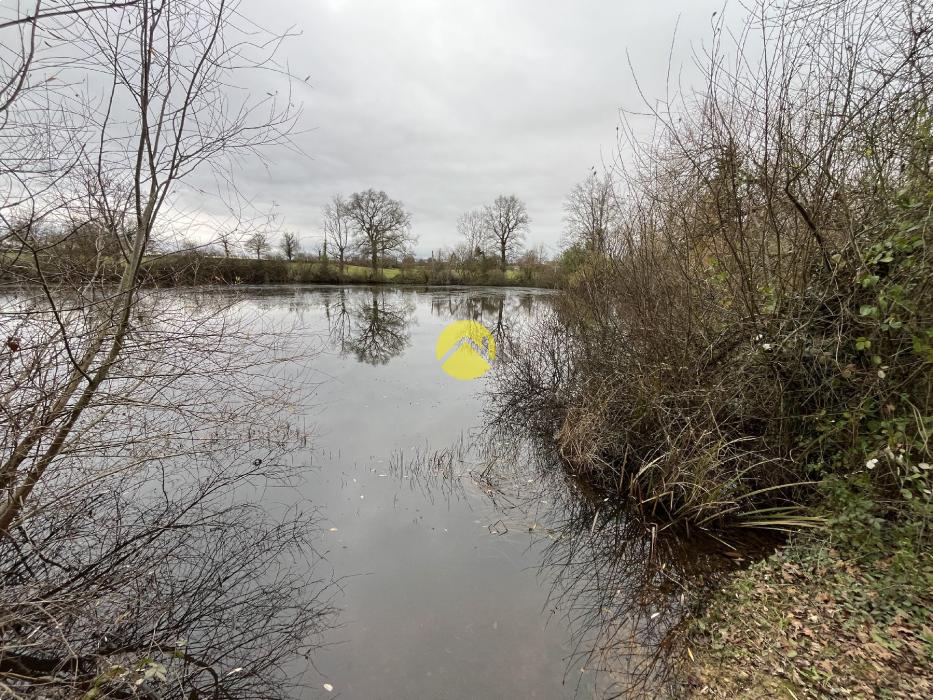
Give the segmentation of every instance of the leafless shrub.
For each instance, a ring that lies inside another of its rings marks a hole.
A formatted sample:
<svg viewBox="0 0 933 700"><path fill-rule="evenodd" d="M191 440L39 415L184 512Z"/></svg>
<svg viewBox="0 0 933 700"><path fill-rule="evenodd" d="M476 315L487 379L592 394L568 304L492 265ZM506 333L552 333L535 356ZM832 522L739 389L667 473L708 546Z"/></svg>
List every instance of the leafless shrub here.
<svg viewBox="0 0 933 700"><path fill-rule="evenodd" d="M314 519L300 513L265 513L253 499L253 490L294 478L281 456L304 439L283 420L289 392L276 378L282 330L243 325L234 297L166 294L143 288L144 268L180 219L176 191L194 171L208 169L228 188L231 162L268 144L287 143L294 116L290 101L236 96L227 88L232 71L253 69L279 71L272 58L280 39L248 25L233 2L139 1L116 3L36 3L33 13L0 19L0 259L5 287L0 303L0 558L4 578L0 619L0 694L16 697L270 697L288 694L296 650L309 648L331 612L316 582L307 587Z"/></svg>
<svg viewBox="0 0 933 700"><path fill-rule="evenodd" d="M701 58L707 81L705 90L649 106L656 124L651 141L638 141L635 121L625 121L617 166L620 214L604 256L594 256L574 274L561 301L559 338L532 341L528 357L504 372L519 383L504 392L552 420L548 429L568 465L604 484L626 492L648 518L682 518L707 528L728 522L782 527L808 524L796 505L809 499L809 484L832 472L855 474L874 456L887 465L869 476L890 495L909 487L928 502L916 466L928 453L930 382L929 269L933 16L928 2L848 1L757 3L742 31L730 35L724 19L716 26L710 52ZM565 343L569 363L546 346Z"/></svg>

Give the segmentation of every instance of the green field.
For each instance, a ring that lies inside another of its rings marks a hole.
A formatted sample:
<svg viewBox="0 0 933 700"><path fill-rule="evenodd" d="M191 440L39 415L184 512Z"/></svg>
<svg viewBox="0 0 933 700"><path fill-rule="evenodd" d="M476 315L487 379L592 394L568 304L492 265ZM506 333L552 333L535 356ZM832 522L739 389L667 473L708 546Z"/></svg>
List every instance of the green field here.
<svg viewBox="0 0 933 700"><path fill-rule="evenodd" d="M371 271L369 267L351 264L347 264L344 269L346 277L351 277L368 278ZM382 268L381 271L385 279L392 279L398 276L401 271L399 268ZM321 263L312 263L316 268L320 269ZM331 263L331 266L336 269L337 265Z"/></svg>

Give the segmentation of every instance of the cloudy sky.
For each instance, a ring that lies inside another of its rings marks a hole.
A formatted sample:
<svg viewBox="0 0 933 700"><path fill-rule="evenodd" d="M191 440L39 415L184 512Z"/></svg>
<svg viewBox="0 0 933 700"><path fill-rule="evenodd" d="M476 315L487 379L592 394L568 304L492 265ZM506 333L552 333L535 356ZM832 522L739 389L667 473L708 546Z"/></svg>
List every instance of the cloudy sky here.
<svg viewBox="0 0 933 700"><path fill-rule="evenodd" d="M268 167L244 168L238 181L259 206L274 207L279 222L299 233L307 249L316 248L320 234L320 208L331 195L375 187L402 201L412 214L419 255L456 242L456 220L462 212L491 201L497 194L515 194L527 203L532 223L530 241L555 250L562 234L562 199L591 168L613 160L620 108L638 109L641 105L629 65L629 58L642 89L653 99L664 95L669 51L675 34L674 64L690 81L692 54L709 41L712 12L722 9L722 0L371 0L243 0L242 12L273 31L293 26L302 34L284 45L281 56L294 75L311 78L297 89L296 98L303 103L302 135L296 140L307 156L282 150L271 153Z"/></svg>

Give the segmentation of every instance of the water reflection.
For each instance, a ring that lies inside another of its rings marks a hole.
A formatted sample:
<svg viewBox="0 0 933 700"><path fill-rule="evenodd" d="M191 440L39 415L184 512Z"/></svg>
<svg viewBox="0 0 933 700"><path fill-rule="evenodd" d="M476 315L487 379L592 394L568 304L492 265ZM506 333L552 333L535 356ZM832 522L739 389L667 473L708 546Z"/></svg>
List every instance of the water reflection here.
<svg viewBox="0 0 933 700"><path fill-rule="evenodd" d="M700 582L730 562L719 542L653 532L626 518L623 509L568 477L557 461L522 431L523 420L501 421L477 435L469 430L478 423L486 382L444 384L433 358L433 340L450 320L471 319L489 327L503 350L526 328L526 320L548 306L546 297L535 293L464 289L398 290L350 288L314 291L327 322L327 333L340 357L372 366L373 371L329 364L325 371L340 378L339 393L328 396L328 422L338 436L334 444L353 458L334 459L325 467L346 470L340 486L352 492L328 495L341 543L337 564L375 572L371 582L354 579L355 592L347 600L355 619L380 621L343 640L349 649L332 663L347 680L351 697L365 697L386 686L427 697L444 692L453 697L502 696L509 687L525 697L628 697L677 695L669 683L666 659ZM514 629L490 628L514 609L531 604L538 618L560 632L560 651L553 650L553 633L536 630L521 614L510 618ZM536 573L543 596L519 583L515 568ZM540 664L518 660L521 648L548 649ZM373 416L365 435L356 431L352 449L345 436L367 416ZM364 659L381 673L378 684L351 659ZM385 649L397 641L419 651L415 658ZM544 679L556 664L563 682ZM488 605L497 608L492 620L486 619ZM322 494L330 487L325 483L314 486ZM391 372L374 371L390 362ZM481 682L474 674L482 663Z"/></svg>
<svg viewBox="0 0 933 700"><path fill-rule="evenodd" d="M400 486L418 495L432 505L442 502L449 505L452 501L467 502L464 483L464 477L468 475L468 465L464 453L465 447L462 441L448 448L432 452L427 447L416 449L412 455L401 451L393 454L389 462L388 471Z"/></svg>
<svg viewBox="0 0 933 700"><path fill-rule="evenodd" d="M697 585L709 586L734 563L720 542L680 533L647 531L641 524L625 517L624 509L598 496L560 470L553 459L528 441L493 431L435 452L419 451L413 456L395 453L382 477L391 477L400 489L430 504L457 502L476 511L478 525L486 536L520 544L534 557L532 567L548 591L539 610L543 618L556 615L567 624L568 644L560 662L564 665L564 682L573 697L677 697L682 689L676 686L667 661L679 642L679 633L697 598ZM485 505L471 504L470 491L479 488L485 497ZM465 600L463 604L471 607L477 602Z"/></svg>
<svg viewBox="0 0 933 700"><path fill-rule="evenodd" d="M482 324L493 334L499 355L507 352L509 339L516 330L516 325L532 316L537 305L541 304L543 296L536 294L518 294L514 295L494 294L473 291L438 295L432 299L432 313L438 316L455 319L472 320Z"/></svg>
<svg viewBox="0 0 933 700"><path fill-rule="evenodd" d="M292 459L307 444L286 407L302 402L303 392L275 379L276 339L242 326L219 295L171 292L152 294L136 319L137 346L119 368L134 372L124 394L117 378L109 383L106 403L88 408L78 439L67 442L35 490L30 510L0 540L0 691L2 697L97 698L281 698L306 696L308 655L334 620L329 573L315 553L321 530L316 509L306 499L282 508L269 493L292 487L302 476L301 462ZM225 313L193 314L213 306Z"/></svg>
<svg viewBox="0 0 933 700"><path fill-rule="evenodd" d="M696 586L709 584L734 561L723 553L727 548L716 540L646 529L626 516L623 508L594 493L560 469L557 461L537 444L499 426L492 426L474 446L476 463L482 466L471 473L502 516L495 533L526 532L541 546L538 574L549 588L546 608L566 620L571 638L571 652L566 659L566 679L580 690L599 698L678 696L667 662L679 639L678 634L697 597Z"/></svg>
<svg viewBox="0 0 933 700"><path fill-rule="evenodd" d="M495 329L502 331L503 325L503 314L507 298L503 295L459 293L449 293L445 295L436 295L432 300L432 311L434 315L456 319L472 320L481 323L491 331Z"/></svg>
<svg viewBox="0 0 933 700"><path fill-rule="evenodd" d="M472 429L481 422L482 396L488 381L459 382L444 375L433 354L437 335L449 321L476 319L504 339L547 302L547 295L530 290L280 287L203 290L190 293L192 305L236 304L251 329L283 329L281 352L292 364L253 368L240 405L255 405L246 424L227 425L213 400L200 389L184 392L205 405L199 415L214 416L240 449L215 465L205 458L161 465L169 475L179 468L187 480L157 479L154 493L115 479L74 497L89 505L76 520L53 522L36 529L45 561L34 556L10 569L4 592L92 571L67 591L80 644L73 647L82 661L97 655L98 667L136 663L129 649L156 640L145 652L183 680L186 697L214 697L216 672L222 697L310 697L326 683L337 697L461 697L584 698L591 695L592 673L564 678L565 661L574 654L573 628L553 612L565 603L549 597L550 578L535 574L560 526L524 522L515 512L527 491L493 490L477 476L487 467L473 451ZM287 422L311 433L309 444L285 455L279 447L296 436L293 431L261 438L256 425L270 423L267 405L254 403L257 384L272 380L313 393L287 400ZM326 558L326 571L340 580L338 625L334 625L323 575L314 574L315 548ZM44 660L70 658L53 624L41 631ZM290 474L287 488L266 473L275 464ZM159 445L159 453L188 454L181 444ZM311 502L319 509L325 523L304 517ZM307 645L321 644L312 651L313 671L304 671ZM105 599L104 605L83 604L85 593ZM1 553L6 564L18 556L12 545ZM261 356L229 347L232 358ZM22 538L15 545L27 552L32 543ZM214 489L206 501L197 488ZM167 415L163 421L174 429L178 421ZM215 445L213 433L198 445ZM314 353L324 342L333 352ZM149 435L151 422L137 428ZM104 636L118 647L102 646Z"/></svg>
<svg viewBox="0 0 933 700"><path fill-rule="evenodd" d="M340 338L342 351L350 353L360 362L372 365L384 365L404 351L410 342L409 326L414 310L414 304L404 296L396 294L388 294L382 290L373 289L355 304L351 313L352 320L349 326L349 332ZM347 326L342 322L338 328L341 333Z"/></svg>
<svg viewBox="0 0 933 700"><path fill-rule="evenodd" d="M496 425L478 436L469 431L479 420L484 383L446 383L433 360L433 342L440 329L452 320L472 319L492 330L502 348L547 301L536 293L462 289L400 290L358 287L281 290L258 299L264 308L283 309L310 329L321 329L336 353L316 359L316 367L337 381L324 385L317 399L325 409L313 418L332 450L311 479L308 492L324 506L334 527L329 558L339 573L352 577L342 601L351 624L319 661L346 697L370 697L392 691L417 696L500 696L509 691L527 697L604 697L670 694L665 658L689 609L696 584L728 561L720 544L653 532L626 518L622 509L568 477L555 460L520 431L521 421ZM539 595L521 575L534 571L544 591Z"/></svg>
<svg viewBox="0 0 933 700"><path fill-rule="evenodd" d="M38 686L53 694L44 697L91 697L95 687L102 697L161 697L287 698L301 694L301 666L295 663L315 645L313 641L333 620L334 612L325 594L327 583L311 576L312 543L318 527L313 517L275 523L250 503L222 503L245 477L202 463L199 468L213 472L203 480L159 498L134 477L112 481L98 494L81 494L81 509L52 509L34 517L29 527L0 542L2 567L4 652L0 664L6 683L27 695Z"/></svg>
<svg viewBox="0 0 933 700"><path fill-rule="evenodd" d="M364 290L341 289L323 297L324 310L329 324L332 343L341 353L353 356L360 362L373 365L384 365L404 351L410 343L410 327L413 322L416 292L371 288ZM479 322L492 332L498 344L505 338L508 330L505 295L499 294L478 293L474 290L431 290L431 314L444 319L467 319ZM527 295L518 298L518 305L525 310L531 309L535 296Z"/></svg>
<svg viewBox="0 0 933 700"><path fill-rule="evenodd" d="M429 299L431 316L447 321L468 319L479 322L492 332L502 352L506 348L510 333L514 332L516 321L531 316L539 305L546 302L548 294L529 290L503 292L478 288L448 288L334 287L310 287L288 288L250 288L244 291L263 309L284 308L292 315L303 320L320 308L326 320L331 347L343 355L355 358L359 362L372 365L385 365L405 351L411 345L411 326L417 322L416 308L420 299Z"/></svg>
<svg viewBox="0 0 933 700"><path fill-rule="evenodd" d="M478 289L452 289L402 290L377 288L343 288L331 290L315 290L321 297L325 315L328 321L332 344L341 353L353 356L359 361L369 364L386 364L405 350L410 343L410 327L415 321L416 300L420 294L429 296L431 315L446 320L472 320L480 323L493 333L498 345L504 348L518 318L530 316L546 296L539 293L513 293L507 294ZM299 310L301 303L293 299L288 306L292 310Z"/></svg>

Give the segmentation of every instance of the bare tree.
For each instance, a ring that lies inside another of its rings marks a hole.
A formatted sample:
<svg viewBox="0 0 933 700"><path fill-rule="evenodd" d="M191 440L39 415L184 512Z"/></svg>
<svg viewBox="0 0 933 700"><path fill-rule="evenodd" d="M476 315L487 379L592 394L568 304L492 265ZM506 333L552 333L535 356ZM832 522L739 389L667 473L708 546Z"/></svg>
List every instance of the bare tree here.
<svg viewBox="0 0 933 700"><path fill-rule="evenodd" d="M601 177L593 170L584 181L576 185L570 193L564 205L565 213L566 231L570 244L580 244L583 248L605 255L607 241L618 222L618 212L612 178L608 172Z"/></svg>
<svg viewBox="0 0 933 700"><path fill-rule="evenodd" d="M292 261L295 256L299 251L300 245L297 235L292 232L284 232L280 242L280 248L288 261Z"/></svg>
<svg viewBox="0 0 933 700"><path fill-rule="evenodd" d="M404 253L411 240L410 235L411 219L400 201L391 199L385 192L371 189L352 194L348 202L347 211L355 230L355 242L360 255L370 258L372 273L376 273L380 261L389 253Z"/></svg>
<svg viewBox="0 0 933 700"><path fill-rule="evenodd" d="M62 76L63 58L49 50L67 43L68 28L111 16L114 11L137 5L139 0L113 2L86 0L63 0L53 3L46 0L27 2L0 4L0 130L3 146L0 150L0 243L16 248L20 245L12 231L28 232L34 223L49 227L43 219L60 204L50 194L56 184L78 169L82 144L81 131L90 125L89 109L84 108L85 96ZM65 98L69 101L68 107L50 116ZM31 73L46 72L46 78L40 80L30 79Z"/></svg>
<svg viewBox="0 0 933 700"><path fill-rule="evenodd" d="M218 235L218 241L225 258L230 258L231 249L235 239L235 234L232 232L223 232Z"/></svg>
<svg viewBox="0 0 933 700"><path fill-rule="evenodd" d="M260 106L247 101L231 115L225 91L230 71L242 61L238 50L247 39L224 35L236 6L224 0L210 7L190 0L142 1L107 13L69 15L42 34L31 24L36 43L47 48L34 60L53 61L64 43L80 57L60 70L109 74L113 84L107 102L89 115L84 142L76 144L73 156L60 156L61 172L20 173L6 191L16 193L11 204L25 202L29 226L9 230L12 242L24 260L33 282L39 282L49 309L31 316L36 322L47 312L59 335L45 343L48 352L65 352L66 366L52 356L39 365L59 367L55 383L45 386L43 405L27 428L9 436L0 470L0 483L8 496L0 511L0 531L12 526L36 485L64 448L86 409L92 406L127 344L134 320L142 265L171 192L181 179L225 152L248 151L267 143L280 142L292 123L291 115L266 101ZM64 232L63 240L89 224L118 251L121 264L114 289L100 295L97 285L112 282L103 275L110 258L97 245L93 268L83 273L78 286L67 286L73 295L63 307L54 286L71 281L47 264L50 253L47 240L36 237L40 222ZM16 118L2 124L13 148L30 149L34 131L19 131ZM72 112L70 103L45 111L48 119ZM118 119L113 112L119 107L123 112ZM10 197L2 204L9 211Z"/></svg>
<svg viewBox="0 0 933 700"><path fill-rule="evenodd" d="M256 260L261 260L263 254L266 254L271 248L267 234L260 232L256 232L249 237L245 243L247 250L256 255Z"/></svg>
<svg viewBox="0 0 933 700"><path fill-rule="evenodd" d="M271 406L234 378L255 366L261 352L238 352L252 366L234 368L228 305L213 307L210 299L170 298L143 285L158 239L176 238L173 197L191 174L212 168L222 183L231 183L228 163L267 144L286 143L293 116L289 104L228 89L239 69L278 72L266 53L279 44L240 15L235 1L143 0L130 3L33 3L28 15L7 20L8 3L0 7L0 234L4 280L33 284L0 300L0 393L3 415L0 425L0 610L0 694L12 697L271 697L281 692L259 679L275 666L283 677L290 652L313 627L311 606L299 601L291 619L275 618L299 586L277 574L278 556L302 556L302 523L286 516L278 525L256 521L256 504L233 505L245 464L263 465L244 479L277 478L268 454L251 456L233 433L231 461L216 463L215 440L228 425L278 441L272 425L248 406ZM225 656L244 661L242 673L222 677ZM226 537L208 541L224 530L243 546L224 552ZM205 550L186 549L200 539ZM247 392L233 400L236 385Z"/></svg>
<svg viewBox="0 0 933 700"><path fill-rule="evenodd" d="M340 273L343 274L345 267L345 257L351 245L353 229L353 221L350 216L347 203L341 195L334 195L331 200L322 209L325 243L329 242L332 250L336 251L339 264Z"/></svg>
<svg viewBox="0 0 933 700"><path fill-rule="evenodd" d="M525 204L514 195L497 197L493 204L484 208L484 216L486 239L491 247L498 252L500 260L500 268L505 272L509 259L520 252L528 229L529 219Z"/></svg>
<svg viewBox="0 0 933 700"><path fill-rule="evenodd" d="M463 244L470 257L481 257L485 252L484 247L487 242L485 223L485 218L483 210L475 209L461 215L457 223L457 230Z"/></svg>

